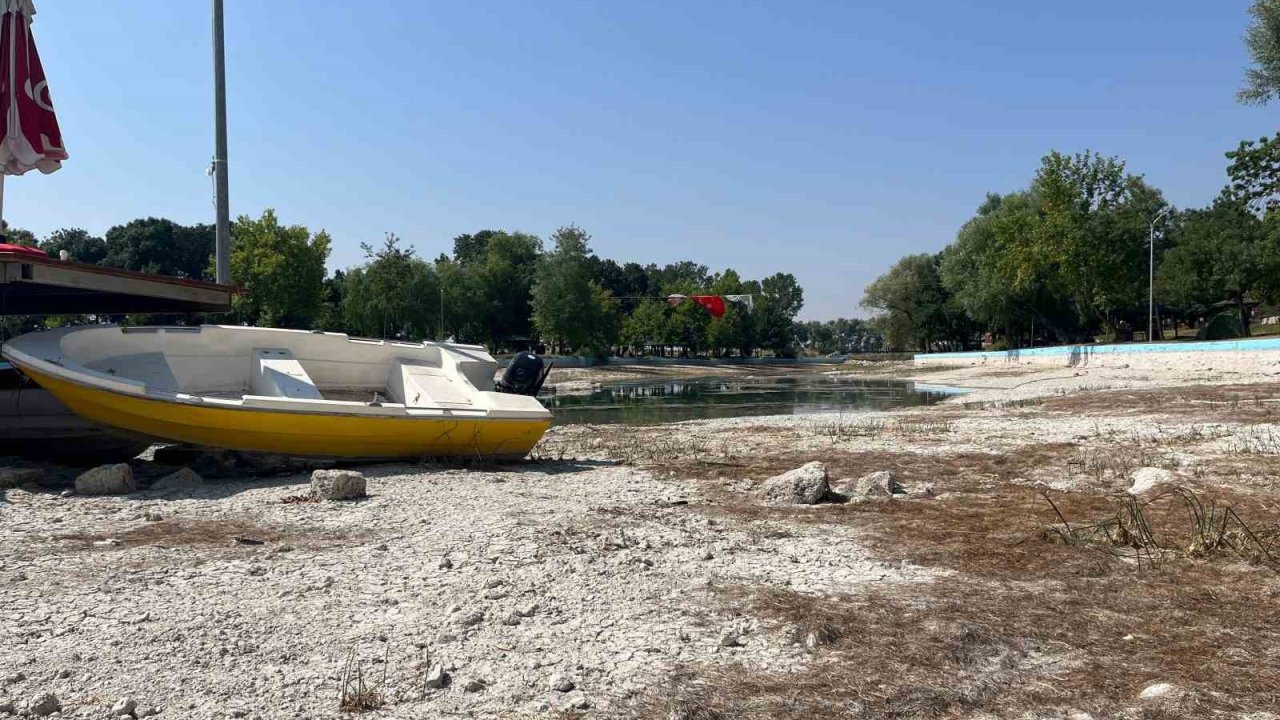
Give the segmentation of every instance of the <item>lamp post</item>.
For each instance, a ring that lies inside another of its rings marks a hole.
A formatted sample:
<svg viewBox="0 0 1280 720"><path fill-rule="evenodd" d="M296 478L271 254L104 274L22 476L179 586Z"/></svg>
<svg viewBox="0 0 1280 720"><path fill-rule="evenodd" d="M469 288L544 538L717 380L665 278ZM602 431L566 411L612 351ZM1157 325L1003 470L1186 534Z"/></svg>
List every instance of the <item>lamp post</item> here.
<svg viewBox="0 0 1280 720"><path fill-rule="evenodd" d="M1168 206L1153 218L1150 224L1149 239L1149 304L1147 341L1151 343L1154 332L1154 230L1157 223L1165 216L1173 210L1173 206Z"/></svg>

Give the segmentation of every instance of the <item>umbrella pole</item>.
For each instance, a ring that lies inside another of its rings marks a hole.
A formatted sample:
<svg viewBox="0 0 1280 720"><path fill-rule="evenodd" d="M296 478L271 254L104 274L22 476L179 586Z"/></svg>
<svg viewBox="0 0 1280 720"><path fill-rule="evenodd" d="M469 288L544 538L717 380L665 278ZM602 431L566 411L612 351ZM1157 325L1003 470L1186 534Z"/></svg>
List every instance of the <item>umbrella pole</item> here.
<svg viewBox="0 0 1280 720"><path fill-rule="evenodd" d="M6 229L3 219L3 207L4 181L5 173L0 172L0 242L4 242L6 238Z"/></svg>

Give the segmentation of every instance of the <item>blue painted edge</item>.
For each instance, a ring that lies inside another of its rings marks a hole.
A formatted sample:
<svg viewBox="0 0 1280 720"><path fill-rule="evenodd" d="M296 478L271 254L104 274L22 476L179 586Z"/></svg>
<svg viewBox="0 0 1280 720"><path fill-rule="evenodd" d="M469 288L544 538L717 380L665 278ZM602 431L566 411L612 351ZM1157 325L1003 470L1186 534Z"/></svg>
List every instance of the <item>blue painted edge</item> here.
<svg viewBox="0 0 1280 720"><path fill-rule="evenodd" d="M1002 351L987 351L915 354L914 359L969 359L978 360L991 359L1014 360L1026 357L1050 357L1060 355L1077 358L1098 355L1135 355L1161 353L1280 351L1280 337L1269 338L1224 340L1220 341L1170 342L1099 345L1075 345L1017 349Z"/></svg>

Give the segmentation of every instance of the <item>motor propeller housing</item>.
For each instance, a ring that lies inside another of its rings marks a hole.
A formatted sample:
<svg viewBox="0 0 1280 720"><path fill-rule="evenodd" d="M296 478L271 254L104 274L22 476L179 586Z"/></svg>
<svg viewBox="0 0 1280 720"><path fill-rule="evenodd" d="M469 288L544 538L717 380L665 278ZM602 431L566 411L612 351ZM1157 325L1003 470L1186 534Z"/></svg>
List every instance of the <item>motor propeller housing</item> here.
<svg viewBox="0 0 1280 720"><path fill-rule="evenodd" d="M516 354L509 363L502 376L495 386L496 391L505 393L532 396L536 396L541 389L551 371L551 363L547 363L539 356L531 352L524 351Z"/></svg>

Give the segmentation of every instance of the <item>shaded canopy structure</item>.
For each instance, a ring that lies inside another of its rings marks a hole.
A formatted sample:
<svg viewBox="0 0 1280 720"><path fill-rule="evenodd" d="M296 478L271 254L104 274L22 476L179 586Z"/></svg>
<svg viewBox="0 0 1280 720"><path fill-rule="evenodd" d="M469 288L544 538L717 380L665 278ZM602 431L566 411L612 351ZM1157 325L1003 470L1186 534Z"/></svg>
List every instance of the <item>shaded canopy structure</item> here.
<svg viewBox="0 0 1280 720"><path fill-rule="evenodd" d="M235 290L234 286L143 273L43 257L29 252L0 251L0 315L113 314L142 313L228 313Z"/></svg>

